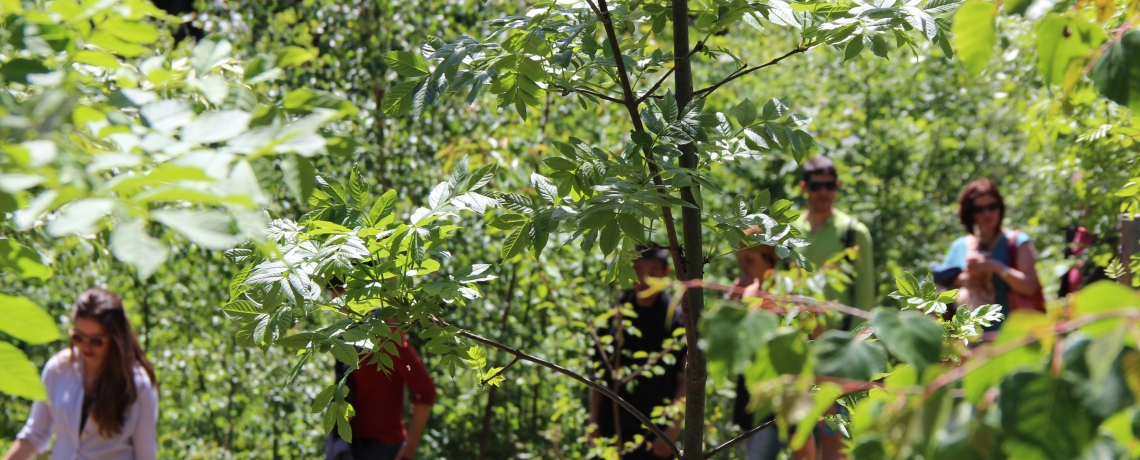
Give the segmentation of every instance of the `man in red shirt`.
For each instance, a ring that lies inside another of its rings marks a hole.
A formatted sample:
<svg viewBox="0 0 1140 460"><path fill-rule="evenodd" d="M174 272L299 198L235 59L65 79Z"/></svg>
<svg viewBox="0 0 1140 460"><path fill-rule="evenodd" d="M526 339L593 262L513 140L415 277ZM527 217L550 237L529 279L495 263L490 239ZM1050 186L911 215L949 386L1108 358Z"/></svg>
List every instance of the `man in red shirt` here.
<svg viewBox="0 0 1140 460"><path fill-rule="evenodd" d="M352 404L355 415L350 421L353 442L349 445L339 438L335 429L329 434L325 452L325 460L414 460L416 450L436 399L436 387L421 359L401 332L396 355L389 354L394 364L389 374L376 366L363 364L351 373L347 384L349 388L348 401ZM403 416L406 389L411 388L413 410L410 430L406 429ZM362 351L360 359L362 363L368 363L372 353L388 353L379 348L375 351ZM346 365L338 361L336 365L338 380L348 370ZM332 290L335 296L338 290Z"/></svg>

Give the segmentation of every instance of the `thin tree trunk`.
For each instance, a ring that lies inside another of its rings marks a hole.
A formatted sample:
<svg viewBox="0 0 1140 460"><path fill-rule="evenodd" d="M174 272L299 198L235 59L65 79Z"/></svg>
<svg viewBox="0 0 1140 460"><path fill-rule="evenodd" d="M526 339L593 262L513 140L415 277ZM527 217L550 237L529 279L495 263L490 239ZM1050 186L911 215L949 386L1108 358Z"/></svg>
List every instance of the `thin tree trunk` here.
<svg viewBox="0 0 1140 460"><path fill-rule="evenodd" d="M683 460L697 460L703 458L705 395L707 371L703 355L699 349L697 329L703 307L703 289L698 288L686 290L682 306L685 324L687 348L685 375L686 380L685 425L682 456ZM675 95L680 113L684 113L685 109L693 99L694 87L689 55L690 45L688 25L688 0L673 0L673 44L675 60L674 69ZM698 207L682 209L684 272L677 275L684 281L702 279L704 270L702 231L702 210ZM681 168L695 170L698 166L697 148L693 143L680 145L682 155L678 161ZM699 191L696 184L680 189L681 199L697 205L696 195Z"/></svg>

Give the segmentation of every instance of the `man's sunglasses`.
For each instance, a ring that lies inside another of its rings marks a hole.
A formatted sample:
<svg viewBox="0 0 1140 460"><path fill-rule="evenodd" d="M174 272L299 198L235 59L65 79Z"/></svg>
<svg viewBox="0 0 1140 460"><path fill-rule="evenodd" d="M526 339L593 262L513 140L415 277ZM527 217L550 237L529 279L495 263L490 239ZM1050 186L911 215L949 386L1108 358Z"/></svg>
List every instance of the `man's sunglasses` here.
<svg viewBox="0 0 1140 460"><path fill-rule="evenodd" d="M822 190L835 191L838 187L838 183L835 179L831 181L810 182L809 181L807 185L809 190L814 192Z"/></svg>
<svg viewBox="0 0 1140 460"><path fill-rule="evenodd" d="M976 206L972 209L974 214L982 214L988 212L994 211L998 211L1002 209L1002 205L996 202L993 202L988 205L984 206Z"/></svg>
<svg viewBox="0 0 1140 460"><path fill-rule="evenodd" d="M71 341L77 346L81 346L88 344L95 348L103 348L107 343L107 339L102 336L97 336L89 337L77 332L73 332L70 337Z"/></svg>

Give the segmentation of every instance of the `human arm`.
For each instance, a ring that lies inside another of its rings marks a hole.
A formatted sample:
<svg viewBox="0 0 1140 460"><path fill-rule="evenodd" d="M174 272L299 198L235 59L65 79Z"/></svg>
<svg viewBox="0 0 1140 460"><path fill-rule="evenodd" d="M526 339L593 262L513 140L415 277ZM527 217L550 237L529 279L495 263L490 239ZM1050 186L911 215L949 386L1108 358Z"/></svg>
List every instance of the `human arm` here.
<svg viewBox="0 0 1140 460"><path fill-rule="evenodd" d="M413 404L412 422L409 430L407 439L396 458L397 460L404 459L414 459L415 453L432 410L433 405L429 404Z"/></svg>
<svg viewBox="0 0 1140 460"><path fill-rule="evenodd" d="M29 441L22 439L17 439L7 452L5 455L3 460L28 460L34 457L38 453L35 447Z"/></svg>
<svg viewBox="0 0 1140 460"><path fill-rule="evenodd" d="M401 343L397 348L400 355L393 360L393 365L410 389L412 393L413 414L408 436L396 459L413 459L437 396L435 384L418 354L404 339Z"/></svg>
<svg viewBox="0 0 1140 460"><path fill-rule="evenodd" d="M142 374L136 381L136 387L140 391L135 403L137 407L137 422L130 439L134 449L134 458L140 460L152 460L157 458L157 439L156 428L158 413L158 397L157 390L151 383L148 376Z"/></svg>
<svg viewBox="0 0 1140 460"><path fill-rule="evenodd" d="M1040 287L1040 281L1035 268L1036 264L1036 257L1035 248L1031 241L1027 240L1015 248L1016 253L1010 256L1016 258L1016 268L1011 268L999 262L992 262L999 265L995 268L1000 277L1009 285L1012 290L1024 295L1033 295Z"/></svg>

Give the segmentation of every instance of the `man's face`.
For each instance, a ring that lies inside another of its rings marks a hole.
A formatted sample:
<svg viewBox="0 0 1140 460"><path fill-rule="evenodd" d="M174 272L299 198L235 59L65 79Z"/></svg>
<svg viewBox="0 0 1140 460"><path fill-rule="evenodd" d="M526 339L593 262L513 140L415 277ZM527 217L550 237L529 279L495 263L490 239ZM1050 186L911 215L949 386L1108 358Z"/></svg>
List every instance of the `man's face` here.
<svg viewBox="0 0 1140 460"><path fill-rule="evenodd" d="M669 270L665 263L659 259L645 258L633 261L634 268L638 281L633 287L638 291L642 291L648 289L647 278L663 278L669 275Z"/></svg>
<svg viewBox="0 0 1140 460"><path fill-rule="evenodd" d="M809 209L814 212L823 212L832 208L839 185L836 177L831 174L812 174L807 181L801 182L801 186L808 198Z"/></svg>
<svg viewBox="0 0 1140 460"><path fill-rule="evenodd" d="M768 259L764 257L764 254L760 247L751 247L753 248L744 249L736 252L739 266L742 272L750 278L755 279L763 278L768 271L774 268Z"/></svg>

